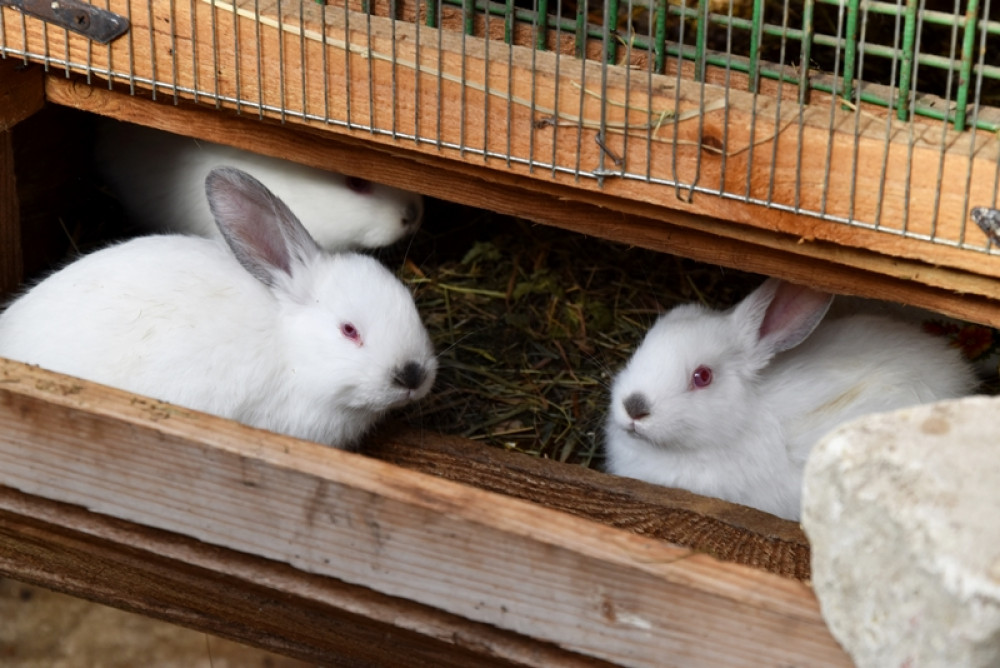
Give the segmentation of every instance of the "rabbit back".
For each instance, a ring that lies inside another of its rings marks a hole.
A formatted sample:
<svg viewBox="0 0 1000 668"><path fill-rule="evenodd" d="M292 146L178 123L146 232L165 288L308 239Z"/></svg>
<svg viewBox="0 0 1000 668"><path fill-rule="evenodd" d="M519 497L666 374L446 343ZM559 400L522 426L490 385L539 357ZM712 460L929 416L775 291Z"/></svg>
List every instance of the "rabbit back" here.
<svg viewBox="0 0 1000 668"><path fill-rule="evenodd" d="M266 350L277 346L265 336L248 336L247 332L273 332L277 308L266 288L248 274L212 240L176 235L142 237L94 252L70 264L33 287L0 316L0 355L181 405L239 419L253 409L251 396L273 391L274 372Z"/></svg>
<svg viewBox="0 0 1000 668"><path fill-rule="evenodd" d="M978 381L972 368L946 340L924 333L917 325L888 317L864 314L827 319L800 346L776 357L764 376L761 391L770 401L786 435L790 457L802 467L811 449L819 439L838 425L866 414L893 410L930 402L966 396L974 391Z"/></svg>
<svg viewBox="0 0 1000 668"><path fill-rule="evenodd" d="M213 169L225 165L250 173L290 206L319 245L331 251L387 246L414 232L421 222L424 207L421 195L383 185L228 146L116 121L102 121L97 130L95 142L95 157L99 170L120 201L130 221L147 232L172 232L210 236L218 233L204 196L204 185L207 174Z"/></svg>

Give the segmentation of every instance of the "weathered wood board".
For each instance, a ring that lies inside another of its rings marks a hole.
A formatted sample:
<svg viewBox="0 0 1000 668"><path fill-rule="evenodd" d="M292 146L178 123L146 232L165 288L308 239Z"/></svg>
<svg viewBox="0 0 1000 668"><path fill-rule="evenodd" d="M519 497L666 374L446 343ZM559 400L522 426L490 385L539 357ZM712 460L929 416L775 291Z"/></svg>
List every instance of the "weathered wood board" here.
<svg viewBox="0 0 1000 668"><path fill-rule="evenodd" d="M662 666L665 656L679 665L849 665L826 629L807 585L513 499L403 469L370 458L244 427L238 424L9 361L0 361L0 485L26 496L67 504L138 527L176 534L413 603L480 625L487 625L578 654L625 665ZM31 537L5 533L0 547L9 550ZM92 526L70 524L65 529L87 534ZM225 559L214 564L220 577L228 575ZM184 553L183 540L167 556ZM4 494L5 503L16 503L19 495Z"/></svg>

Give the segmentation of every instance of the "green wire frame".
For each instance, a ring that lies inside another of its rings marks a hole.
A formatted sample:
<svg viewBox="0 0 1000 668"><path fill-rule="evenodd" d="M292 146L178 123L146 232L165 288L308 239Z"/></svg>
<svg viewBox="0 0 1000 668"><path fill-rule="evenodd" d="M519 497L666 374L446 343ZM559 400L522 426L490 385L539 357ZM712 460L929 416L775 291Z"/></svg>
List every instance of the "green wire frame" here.
<svg viewBox="0 0 1000 668"><path fill-rule="evenodd" d="M922 0L865 0L801 0L793 6L802 13L801 28L767 23L765 0L753 0L751 18L735 17L731 0L727 14L709 12L709 0L649 0L590 0L589 15L602 17L603 26L588 19L588 1L577 2L574 17L558 16L564 0L533 0L531 9L516 6L513 0L424 0L426 24L437 28L443 4L462 7L466 34L475 32L474 13L504 17L506 43L512 43L515 23L532 25L535 49L546 50L548 33L557 30L575 37L575 55L583 58L588 39L602 41L605 62L617 62L627 38L630 49L650 51L654 70L663 73L668 57L693 60L697 79L701 80L708 66L720 67L748 74L751 90L756 90L760 79L780 80L798 86L800 103L807 103L810 90L842 96L846 102L858 101L894 109L898 118L906 121L912 114L951 122L958 131L970 127L969 104L985 81L1000 82L1000 66L986 63L975 53L978 41L992 52L1000 49L1000 44L986 47L988 37L1000 40L1000 22L983 18L981 0L967 0L964 15L921 9ZM808 68L777 67L761 59L761 44L770 37L799 43L800 62L811 62L817 48L837 49L840 56L833 76L821 81L810 79ZM957 79L953 101L945 110L917 103L922 93L916 86L918 69L935 68ZM863 59L888 58L899 77L889 98L863 87L854 88L862 75L858 65ZM859 25L870 16L896 17L902 24L902 39L891 45L858 42ZM958 32L959 55L946 56L920 52L920 26L947 26ZM709 50L706 35L710 25L745 34L749 42L747 58ZM816 5L839 7L846 24L833 36L815 30ZM630 33L620 25L622 8L627 16L638 10L647 12L647 34ZM684 35L694 34L694 45L668 41L668 18L694 25L681 28ZM1000 131L1000 123L974 116L976 128L994 132Z"/></svg>

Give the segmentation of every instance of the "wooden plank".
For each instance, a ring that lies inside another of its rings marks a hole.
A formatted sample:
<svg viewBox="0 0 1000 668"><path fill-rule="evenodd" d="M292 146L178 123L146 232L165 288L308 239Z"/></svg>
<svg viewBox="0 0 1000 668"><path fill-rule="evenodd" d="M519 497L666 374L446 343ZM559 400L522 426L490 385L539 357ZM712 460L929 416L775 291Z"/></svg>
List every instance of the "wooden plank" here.
<svg viewBox="0 0 1000 668"><path fill-rule="evenodd" d="M181 535L148 528L0 487L0 573L9 577L295 657L319 665L420 666L513 666L517 665L586 666L608 665L534 640L325 577L308 574L287 565L214 546Z"/></svg>
<svg viewBox="0 0 1000 668"><path fill-rule="evenodd" d="M807 585L519 501L395 467L373 459L261 431L9 361L0 361L0 484L29 495L84 507L90 511L289 565L298 570L329 577L558 646L572 652L622 664L660 666L668 656L679 665L850 665L822 622L814 596Z"/></svg>
<svg viewBox="0 0 1000 668"><path fill-rule="evenodd" d="M456 436L436 435L430 440L423 431L400 429L389 426L370 439L363 453L399 466L523 500L638 534L664 540L720 559L803 580L810 579L809 545L799 524L754 509L691 493L609 475L590 469L490 447Z"/></svg>
<svg viewBox="0 0 1000 668"><path fill-rule="evenodd" d="M40 68L28 66L24 63L13 59L2 59L0 63L0 131L9 131L16 125L41 109L45 103L43 73Z"/></svg>
<svg viewBox="0 0 1000 668"><path fill-rule="evenodd" d="M59 104L263 153L382 182L445 199L521 217L617 241L694 258L698 260L812 284L837 292L912 304L968 320L1000 326L1000 312L995 279L968 272L888 257L868 250L804 240L778 232L728 224L713 218L678 212L662 219L656 207L581 191L562 184L534 180L484 166L427 155L407 144L386 146L305 128L254 120L193 105L155 104L146 99L120 92L88 86L76 80L53 75L46 79L46 97Z"/></svg>
<svg viewBox="0 0 1000 668"><path fill-rule="evenodd" d="M126 62L141 76L169 82L156 88L157 96L192 99L199 90L220 104L389 146L409 145L418 152L522 175L538 183L557 183L616 207L618 200L649 207L660 220L683 214L705 215L758 229L782 232L802 241L820 240L993 277L1000 277L1000 256L956 247L986 249L985 240L973 227L966 238L966 206L994 200L998 144L992 136L951 133L939 125L907 125L870 113L852 114L833 102L804 109L740 91L657 77L630 86L632 72L594 63L564 62L557 76L555 55L491 42L414 25L303 3L288 6L250 1L238 6L216 3L132 5L133 33L108 49L87 49L74 37L45 40L30 20L25 41L16 21L6 21L8 44L87 66L96 75L110 68L112 80L123 81ZM639 179L614 178L611 154L621 157L632 173L726 190L727 198L697 192L689 202L685 192ZM789 211L789 207L813 208L879 225L878 230L826 222ZM602 166L610 170L602 185L572 173L577 164L585 172ZM623 129L606 133L604 153L595 142L600 118ZM570 171L554 173L543 165L552 160ZM114 0L112 10L130 11L126 0ZM599 82L606 91L602 96L590 95ZM935 243L903 235L933 236ZM660 125L661 118L685 119Z"/></svg>
<svg viewBox="0 0 1000 668"><path fill-rule="evenodd" d="M42 72L36 68L26 72L24 65L11 59L0 60L0 300L19 287L23 279L23 266L20 209L14 161L13 127L42 108L45 99Z"/></svg>

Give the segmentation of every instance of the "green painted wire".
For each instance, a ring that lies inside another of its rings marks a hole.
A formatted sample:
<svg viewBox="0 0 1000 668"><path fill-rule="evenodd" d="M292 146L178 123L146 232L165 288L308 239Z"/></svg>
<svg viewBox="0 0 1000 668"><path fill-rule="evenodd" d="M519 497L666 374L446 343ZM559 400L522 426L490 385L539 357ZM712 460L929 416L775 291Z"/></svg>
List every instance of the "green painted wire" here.
<svg viewBox="0 0 1000 668"><path fill-rule="evenodd" d="M546 41L547 37L548 0L537 0L537 10L536 14L537 20L537 31L535 49L543 51L547 49L547 45Z"/></svg>
<svg viewBox="0 0 1000 668"><path fill-rule="evenodd" d="M437 0L426 0L425 7L426 5L426 24L428 27L437 28L438 26L437 4Z"/></svg>
<svg viewBox="0 0 1000 668"><path fill-rule="evenodd" d="M474 35L475 31L475 23L476 5L475 0L462 0L463 24L463 28L466 35Z"/></svg>
<svg viewBox="0 0 1000 668"><path fill-rule="evenodd" d="M953 12L925 9L921 13L921 22L926 25L937 25L949 27L955 24L956 18ZM870 14L881 14L891 16L904 15L907 10L894 2L881 2L877 0L866 0L864 9ZM994 20L987 23L987 34L994 35L1000 35L1000 22ZM842 0L816 0L820 3L837 6L841 4Z"/></svg>
<svg viewBox="0 0 1000 668"><path fill-rule="evenodd" d="M901 68L900 73L897 118L901 120L908 120L910 111L910 88L912 81L915 50L917 14L919 6L919 0L907 0L904 19Z"/></svg>
<svg viewBox="0 0 1000 668"><path fill-rule="evenodd" d="M969 89L972 82L972 65L977 21L979 9L977 0L968 0L966 11L958 89L956 99L956 108L954 122L954 129L961 132L965 128Z"/></svg>
<svg viewBox="0 0 1000 668"><path fill-rule="evenodd" d="M814 0L805 0L803 12L801 43L799 93L798 99L800 104L807 104L809 96L809 74L811 59L811 52L815 32L814 19Z"/></svg>
<svg viewBox="0 0 1000 668"><path fill-rule="evenodd" d="M616 62L617 44L617 33L619 2L618 0L605 0L604 16L605 26L604 25L607 45L605 56L606 62L611 63Z"/></svg>
<svg viewBox="0 0 1000 668"><path fill-rule="evenodd" d="M694 77L696 81L704 81L706 67L705 66L707 34L709 7L709 0L698 0L698 15L696 24L695 67Z"/></svg>
<svg viewBox="0 0 1000 668"><path fill-rule="evenodd" d="M586 42L588 37L586 9L586 0L577 2L576 22L574 27L575 35L575 53L577 58L584 58L586 53Z"/></svg>
<svg viewBox="0 0 1000 668"><path fill-rule="evenodd" d="M854 87L854 76L858 50L857 36L858 32L859 0L849 0L845 40L843 84L842 97L849 100L853 97Z"/></svg>
<svg viewBox="0 0 1000 668"><path fill-rule="evenodd" d="M515 11L514 0L506 0L504 15L504 39L507 44L512 45L514 40L514 33Z"/></svg>
<svg viewBox="0 0 1000 668"><path fill-rule="evenodd" d="M890 15L904 15L904 25L898 102L894 105L877 94L862 90L860 100L864 103L895 107L899 118L906 120L911 113L909 92L914 65L918 64L943 69L955 69L950 58L915 52L915 35L919 0L907 0L905 7L875 0L865 0L868 12ZM654 29L652 43L643 35L632 35L634 49L652 49L654 72L663 73L668 56L698 61L698 50L690 45L666 45L666 21L668 13L684 18L698 18L701 9L671 6L666 0L656 0L651 9ZM791 29L786 30L760 22L762 0L755 0L753 19L714 14L709 15L709 23L750 31L758 53L762 35L778 36L785 34L787 38L802 40L804 55L808 45L836 46L836 37L807 32L814 24L803 22L803 30ZM725 67L747 73L753 91L760 78L784 80L801 85L804 76L809 89L832 94L842 94L838 87L807 79L808 61L803 54L800 73L792 76L781 70L763 67L757 59L731 59L726 54L712 55L706 52L704 59L706 65ZM576 19L547 18L549 27L558 26L568 32L575 32L577 57L583 57L586 38L600 38L604 28L588 30L581 0ZM517 9L511 0L501 3L477 0L476 8L505 16L505 42L513 43L513 22L533 20L533 11ZM975 72L987 79L1000 80L1000 68L988 65L975 65L969 60L969 81ZM954 15L926 10L920 13L922 22L946 25L954 24ZM941 121L952 113L928 106L919 105L912 110L913 114ZM865 56L894 57L900 53L891 46L865 44ZM427 26L436 27L438 20L435 0L427 0ZM990 20L979 23L987 35L1000 35L1000 22ZM976 128L991 132L1000 131L1000 124L979 118L975 122ZM815 2L840 5L841 0L806 0L805 11L809 10ZM468 0L443 0L448 4L462 5Z"/></svg>
<svg viewBox="0 0 1000 668"><path fill-rule="evenodd" d="M665 72L667 50L666 43L666 36L667 0L656 0L655 7L654 60L654 72L661 73Z"/></svg>
<svg viewBox="0 0 1000 668"><path fill-rule="evenodd" d="M754 0L751 23L750 33L749 68L748 72L749 76L749 85L750 91L756 93L759 85L760 66L759 55L763 24L763 18L764 0Z"/></svg>
<svg viewBox="0 0 1000 668"><path fill-rule="evenodd" d="M496 15L506 16L512 12L515 20L529 22L534 20L534 12L529 9L509 9L504 3L476 0L477 11L487 11ZM753 20L721 14L710 14L709 23L725 27L729 25L738 30L752 31ZM781 37L783 35L792 40L803 40L803 31L794 28L784 29L780 26L765 24L761 27L761 35ZM893 4L866 0L865 7L869 14L879 14L891 16L906 14L906 10L898 8ZM921 14L921 23L950 26L954 23L954 15L925 9ZM662 5L669 14L696 20L699 15L700 9L676 6L657 0L657 7ZM950 59L929 54L916 54L916 62L944 69L949 67ZM572 32L576 30L577 23L575 19L564 19L549 15L547 22L550 29L558 26L561 30ZM875 44L865 44L866 55L878 55L890 58L897 55L892 47ZM651 41L641 34L631 36L634 49L652 49L655 53L656 40ZM813 45L835 46L836 38L828 35L814 34ZM985 22L986 35L1000 35L1000 21L991 20ZM602 26L588 31L584 25L583 34L590 38L601 38L603 30ZM839 5L841 0L812 0L819 3ZM984 70L989 78L1000 78L1000 75L989 74L994 69L987 65ZM447 4L461 6L466 0L443 0Z"/></svg>

